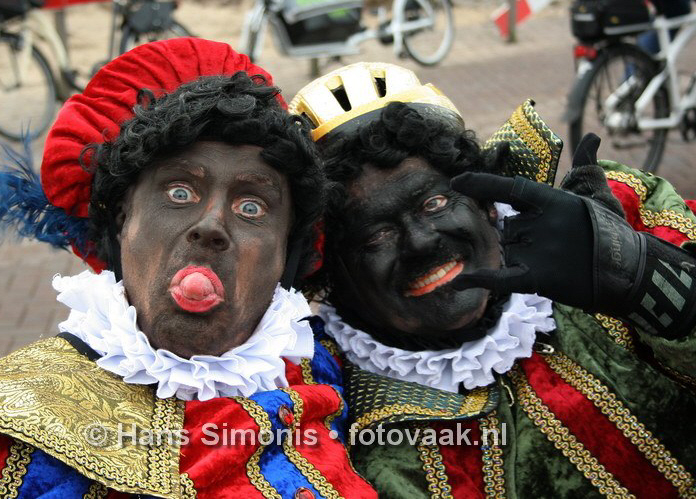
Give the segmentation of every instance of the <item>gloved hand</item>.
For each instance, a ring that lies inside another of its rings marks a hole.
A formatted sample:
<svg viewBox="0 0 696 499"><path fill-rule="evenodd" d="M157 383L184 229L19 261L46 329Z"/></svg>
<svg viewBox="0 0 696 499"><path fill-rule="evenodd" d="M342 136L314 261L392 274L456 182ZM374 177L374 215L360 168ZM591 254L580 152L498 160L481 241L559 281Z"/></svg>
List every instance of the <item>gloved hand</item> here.
<svg viewBox="0 0 696 499"><path fill-rule="evenodd" d="M483 201L502 201L510 204L521 214L506 218L502 238L505 265L499 270L481 270L468 274L461 274L452 284L457 288L485 287L499 293L537 293L559 302L587 310L601 312L628 319L651 333L667 337L683 334L693 321L696 308L696 259L683 250L647 234L636 232L628 223L602 203L520 177L508 178L482 173L465 173L452 179L452 188L467 196Z"/></svg>
<svg viewBox="0 0 696 499"><path fill-rule="evenodd" d="M483 173L465 173L454 178L451 183L453 189L467 196L483 201L498 201L508 203L521 214L506 218L502 236L505 266L499 270L481 270L468 274L461 274L453 284L456 288L485 287L502 294L513 292L536 293L565 304L595 311L600 305L607 302L618 303L624 300L631 289L639 269L641 254L644 250L638 234L622 219L600 204L589 199L520 177L509 178Z"/></svg>
<svg viewBox="0 0 696 499"><path fill-rule="evenodd" d="M578 195L590 198L603 204L612 211L623 218L626 217L620 202L613 194L608 184L604 171L598 164L597 153L601 140L598 136L592 133L588 133L583 137L575 151L573 158L571 170L566 174L561 183L560 188Z"/></svg>

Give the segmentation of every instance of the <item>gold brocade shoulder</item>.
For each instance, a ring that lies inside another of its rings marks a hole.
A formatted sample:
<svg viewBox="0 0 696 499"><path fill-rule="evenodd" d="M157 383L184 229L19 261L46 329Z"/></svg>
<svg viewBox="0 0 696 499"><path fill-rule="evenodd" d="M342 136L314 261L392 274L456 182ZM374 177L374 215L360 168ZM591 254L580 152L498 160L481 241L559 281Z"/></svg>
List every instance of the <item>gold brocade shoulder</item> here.
<svg viewBox="0 0 696 499"><path fill-rule="evenodd" d="M491 150L501 143L507 141L510 145L510 153L504 166L504 171L494 172L501 175L510 176L520 175L537 182L553 185L563 145L563 141L548 127L534 108L534 101L529 99L520 106L505 123L483 146L483 150Z"/></svg>
<svg viewBox="0 0 696 499"><path fill-rule="evenodd" d="M124 383L119 377L98 367L95 362L80 353L64 338L56 337L40 341L16 351L0 360L0 432L33 446L58 459L87 477L121 492L180 498L179 453L178 441L166 437L180 431L183 425L184 403L175 399L158 399L151 387ZM131 440L125 439L126 445L119 445L119 428L126 432L136 428L139 435L159 435L163 438L151 438L143 445L133 445Z"/></svg>
<svg viewBox="0 0 696 499"><path fill-rule="evenodd" d="M467 420L477 418L491 412L499 403L499 390L497 384L475 389L465 394L452 393L411 382L390 378L363 370L347 362L344 377L345 387L344 392L349 408L349 420L356 425L358 430L381 423L394 423L408 421L453 420Z"/></svg>

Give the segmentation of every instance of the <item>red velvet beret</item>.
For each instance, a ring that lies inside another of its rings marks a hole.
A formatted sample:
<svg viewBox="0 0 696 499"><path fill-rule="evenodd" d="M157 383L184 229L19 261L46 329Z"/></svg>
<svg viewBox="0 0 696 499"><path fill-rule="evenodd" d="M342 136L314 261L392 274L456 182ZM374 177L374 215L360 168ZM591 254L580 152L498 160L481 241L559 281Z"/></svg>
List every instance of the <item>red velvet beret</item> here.
<svg viewBox="0 0 696 499"><path fill-rule="evenodd" d="M271 86L272 78L266 71L250 62L247 56L236 52L227 44L196 38L178 38L154 42L137 47L108 63L94 76L82 93L72 96L62 108L46 140L41 170L42 187L48 200L52 205L62 208L68 215L87 218L90 198L92 175L84 170L79 162L80 154L85 146L117 137L122 123L131 118L139 90L149 88L157 97L173 91L181 85L206 75L229 75L245 70L250 76L263 75ZM286 105L279 96L282 105Z"/></svg>

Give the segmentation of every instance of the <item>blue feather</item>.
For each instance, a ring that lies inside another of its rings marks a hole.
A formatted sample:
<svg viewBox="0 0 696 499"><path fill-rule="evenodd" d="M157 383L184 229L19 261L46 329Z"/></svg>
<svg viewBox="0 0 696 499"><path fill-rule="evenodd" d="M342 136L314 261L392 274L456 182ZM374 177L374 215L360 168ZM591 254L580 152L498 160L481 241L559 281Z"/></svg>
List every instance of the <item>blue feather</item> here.
<svg viewBox="0 0 696 499"><path fill-rule="evenodd" d="M87 219L68 215L63 209L50 204L43 191L39 176L34 170L31 149L29 140L24 140L24 154L14 150L6 144L0 144L4 155L2 163L8 162L10 164L0 164L0 234L13 227L21 237L33 238L59 248L66 248L73 242L83 254L86 248L88 223Z"/></svg>

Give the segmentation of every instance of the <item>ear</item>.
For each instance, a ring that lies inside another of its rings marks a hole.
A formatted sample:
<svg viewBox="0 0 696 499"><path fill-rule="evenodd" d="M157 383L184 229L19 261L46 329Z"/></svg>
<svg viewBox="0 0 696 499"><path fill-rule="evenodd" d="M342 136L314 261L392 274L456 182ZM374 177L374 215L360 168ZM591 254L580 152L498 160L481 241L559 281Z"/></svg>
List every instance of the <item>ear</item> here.
<svg viewBox="0 0 696 499"><path fill-rule="evenodd" d="M497 208L496 208L494 203L490 202L492 203L486 203L485 207L489 222L491 223L491 225L495 226L497 225L498 217L498 213Z"/></svg>
<svg viewBox="0 0 696 499"><path fill-rule="evenodd" d="M116 233L116 237L120 245L122 230L131 211L133 188L130 188L122 199L118 203L116 207L116 214L114 218Z"/></svg>

